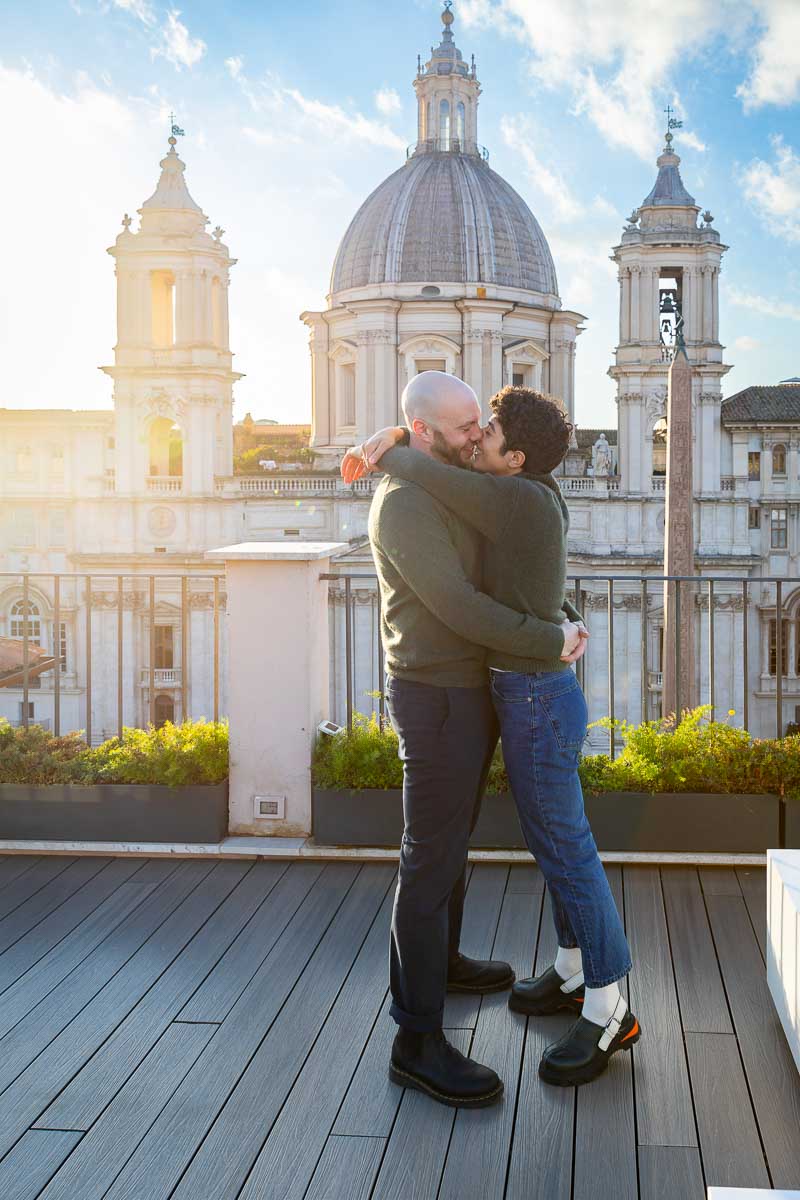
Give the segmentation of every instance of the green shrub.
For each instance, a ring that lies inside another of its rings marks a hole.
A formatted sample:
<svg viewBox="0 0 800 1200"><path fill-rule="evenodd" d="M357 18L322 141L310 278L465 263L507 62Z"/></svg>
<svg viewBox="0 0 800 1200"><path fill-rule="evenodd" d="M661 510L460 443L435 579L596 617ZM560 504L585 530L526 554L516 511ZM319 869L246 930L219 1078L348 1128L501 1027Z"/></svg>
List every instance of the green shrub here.
<svg viewBox="0 0 800 1200"><path fill-rule="evenodd" d="M125 727L121 738L112 738L90 749L77 732L57 738L37 725L12 730L7 721L0 720L0 783L31 785L72 783L86 785L108 783L157 784L176 787L194 784L211 784L223 781L228 775L228 722L188 721L178 725L168 722L159 728L149 727L145 730Z"/></svg>
<svg viewBox="0 0 800 1200"><path fill-rule="evenodd" d="M28 727L12 727L6 719L0 718L0 784L20 784L39 785L68 783L74 779L79 771L80 760L88 748L78 732L56 737L34 723Z"/></svg>
<svg viewBox="0 0 800 1200"><path fill-rule="evenodd" d="M745 794L764 793L800 797L800 734L778 740L752 739L747 732L732 726L727 720L711 721L709 706L685 712L677 724L672 720L646 722L638 726L605 718L594 726L617 731L623 747L616 760L605 754L583 756L579 768L583 789L589 793L616 791L657 793L684 792ZM313 762L314 785L328 789L402 788L402 767L397 757L397 737L388 725L382 728L376 718L355 714L352 731L318 739ZM500 746L490 769L487 791L494 793L510 790Z"/></svg>

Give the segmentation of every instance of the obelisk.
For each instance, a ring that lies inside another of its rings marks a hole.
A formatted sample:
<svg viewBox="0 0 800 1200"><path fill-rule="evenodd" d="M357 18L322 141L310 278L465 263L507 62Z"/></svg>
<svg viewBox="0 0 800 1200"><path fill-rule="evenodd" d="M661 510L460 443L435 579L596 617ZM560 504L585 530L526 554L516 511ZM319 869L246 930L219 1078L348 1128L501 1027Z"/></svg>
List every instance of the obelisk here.
<svg viewBox="0 0 800 1200"><path fill-rule="evenodd" d="M681 327L677 331L675 354L668 375L666 487L664 573L668 576L690 576L695 574L693 514L693 462L692 367L687 356ZM675 583L664 584L664 611L663 716L676 714L695 705L694 614L696 587L685 582L680 585L680 596L678 600Z"/></svg>

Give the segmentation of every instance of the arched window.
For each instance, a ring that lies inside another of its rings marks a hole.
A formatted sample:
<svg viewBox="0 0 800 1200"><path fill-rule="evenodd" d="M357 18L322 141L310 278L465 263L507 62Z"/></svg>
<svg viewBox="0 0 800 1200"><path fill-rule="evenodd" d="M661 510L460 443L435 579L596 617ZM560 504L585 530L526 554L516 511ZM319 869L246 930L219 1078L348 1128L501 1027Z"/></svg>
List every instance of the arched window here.
<svg viewBox="0 0 800 1200"><path fill-rule="evenodd" d="M667 424L666 419L662 417L655 424L653 430L653 456L652 473L656 476L666 476L667 435Z"/></svg>
<svg viewBox="0 0 800 1200"><path fill-rule="evenodd" d="M786 476L786 447L782 444L776 444L772 450L772 468L773 476Z"/></svg>
<svg viewBox="0 0 800 1200"><path fill-rule="evenodd" d="M445 150L449 149L451 124L450 105L448 100L440 100L439 117L439 133L440 149Z"/></svg>
<svg viewBox="0 0 800 1200"><path fill-rule="evenodd" d="M16 473L22 475L30 473L33 469L33 458L30 446L26 445L22 445L17 448L16 453Z"/></svg>
<svg viewBox="0 0 800 1200"><path fill-rule="evenodd" d="M165 348L175 345L175 278L171 271L151 271L151 292L152 344L157 347Z"/></svg>
<svg viewBox="0 0 800 1200"><path fill-rule="evenodd" d="M345 363L341 365L340 378L341 387L340 408L340 424L348 428L356 426L356 387L355 364Z"/></svg>
<svg viewBox="0 0 800 1200"><path fill-rule="evenodd" d="M181 476L183 472L182 465L182 435L179 426L170 419L159 417L150 425L150 464L149 475L154 476Z"/></svg>
<svg viewBox="0 0 800 1200"><path fill-rule="evenodd" d="M23 640L25 633L25 627L26 623L29 642L37 646L41 644L41 616L38 606L29 600L26 608L25 601L19 600L12 605L10 612L10 638Z"/></svg>
<svg viewBox="0 0 800 1200"><path fill-rule="evenodd" d="M461 144L463 149L463 145L465 138L465 107L463 102L459 102L456 109L456 120L455 135Z"/></svg>

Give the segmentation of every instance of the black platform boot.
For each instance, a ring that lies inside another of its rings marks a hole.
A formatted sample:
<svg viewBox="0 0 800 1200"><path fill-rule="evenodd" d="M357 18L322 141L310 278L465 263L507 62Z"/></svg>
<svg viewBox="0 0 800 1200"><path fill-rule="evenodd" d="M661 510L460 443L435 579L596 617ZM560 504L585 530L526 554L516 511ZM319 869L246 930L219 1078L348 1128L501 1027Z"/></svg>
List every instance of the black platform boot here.
<svg viewBox="0 0 800 1200"><path fill-rule="evenodd" d="M393 1043L389 1073L390 1079L400 1086L422 1091L441 1104L452 1107L487 1107L500 1100L505 1086L493 1070L468 1058L447 1041L442 1030L425 1033L414 1032L400 1027Z"/></svg>

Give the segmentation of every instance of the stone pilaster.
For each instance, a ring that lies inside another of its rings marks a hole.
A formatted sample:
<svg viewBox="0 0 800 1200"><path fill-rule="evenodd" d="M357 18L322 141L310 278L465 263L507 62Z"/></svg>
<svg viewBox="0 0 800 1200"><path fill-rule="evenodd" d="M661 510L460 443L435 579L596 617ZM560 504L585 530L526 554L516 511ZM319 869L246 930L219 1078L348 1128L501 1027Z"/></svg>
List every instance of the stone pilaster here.
<svg viewBox="0 0 800 1200"><path fill-rule="evenodd" d="M669 576L688 576L694 573L692 368L684 350L679 350L670 368L668 380L667 421L668 425L664 573ZM675 584L664 584L665 653L663 685L663 710L665 715L694 706L694 596L688 584L682 584L680 622L676 613ZM680 662L677 670L676 656L679 651Z"/></svg>

